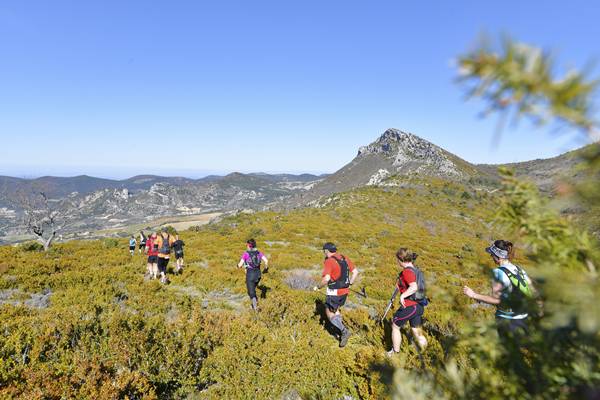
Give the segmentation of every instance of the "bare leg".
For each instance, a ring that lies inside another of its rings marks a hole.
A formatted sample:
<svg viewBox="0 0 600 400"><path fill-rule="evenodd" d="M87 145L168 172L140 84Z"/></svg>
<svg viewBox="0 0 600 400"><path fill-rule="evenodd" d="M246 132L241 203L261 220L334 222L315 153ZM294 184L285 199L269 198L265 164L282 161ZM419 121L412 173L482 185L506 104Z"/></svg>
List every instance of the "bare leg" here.
<svg viewBox="0 0 600 400"><path fill-rule="evenodd" d="M394 323L392 323L392 347L394 352L399 352L401 344L402 338L401 332L399 327Z"/></svg>
<svg viewBox="0 0 600 400"><path fill-rule="evenodd" d="M421 350L425 349L427 345L427 340L425 336L421 327L417 327L419 328L411 328L412 330L413 335L418 345Z"/></svg>

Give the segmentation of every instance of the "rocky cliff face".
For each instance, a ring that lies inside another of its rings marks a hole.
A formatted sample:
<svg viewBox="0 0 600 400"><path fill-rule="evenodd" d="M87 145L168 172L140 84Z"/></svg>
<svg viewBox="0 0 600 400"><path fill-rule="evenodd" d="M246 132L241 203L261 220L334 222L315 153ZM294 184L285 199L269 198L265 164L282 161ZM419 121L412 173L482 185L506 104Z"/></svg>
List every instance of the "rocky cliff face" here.
<svg viewBox="0 0 600 400"><path fill-rule="evenodd" d="M453 178L463 178L465 174L451 159L447 153L437 146L413 134L401 131L397 129L388 129L374 142L367 146L363 146L359 150L357 158L362 158L373 155L382 157L391 162L392 171L387 172L391 174L408 174L412 173L446 177Z"/></svg>

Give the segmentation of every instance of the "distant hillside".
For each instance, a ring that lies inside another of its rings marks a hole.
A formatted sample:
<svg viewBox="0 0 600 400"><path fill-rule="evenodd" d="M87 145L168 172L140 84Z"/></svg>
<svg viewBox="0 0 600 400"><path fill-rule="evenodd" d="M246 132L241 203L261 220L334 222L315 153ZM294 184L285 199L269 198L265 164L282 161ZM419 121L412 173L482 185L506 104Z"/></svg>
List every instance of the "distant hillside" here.
<svg viewBox="0 0 600 400"><path fill-rule="evenodd" d="M15 205L17 198L21 193L28 194L32 193L43 192L51 199L61 199L73 194L86 195L100 190L109 189L126 189L131 192L143 190L148 190L155 184L160 182L176 185L191 183L195 180L179 177L163 177L151 175L142 175L122 180L115 180L93 177L85 175L72 177L55 177L49 176L32 179L25 179L2 176L0 176L0 205Z"/></svg>
<svg viewBox="0 0 600 400"><path fill-rule="evenodd" d="M561 179L573 180L577 181L582 177L576 166L583 161L581 156L592 144L585 147L548 159L538 159L524 162L495 165L482 164L476 166L481 170L491 175L497 175L497 171L499 167L507 167L515 170L517 175L528 178L537 184L543 192L552 192L555 188L557 181Z"/></svg>
<svg viewBox="0 0 600 400"><path fill-rule="evenodd" d="M225 176L212 176L196 180L178 177L138 176L119 181L82 176L67 178L46 177L30 180L6 177L0 177L0 240L9 241L19 239L25 232L21 217L23 211L20 196L35 196L42 191L50 198L53 208L61 211L63 218L71 223L66 233L83 233L100 230L113 230L133 224L137 224L167 216L179 216L246 209L261 210L283 202L297 193L306 191L322 178L307 173L299 176L285 174L277 175L233 173Z"/></svg>

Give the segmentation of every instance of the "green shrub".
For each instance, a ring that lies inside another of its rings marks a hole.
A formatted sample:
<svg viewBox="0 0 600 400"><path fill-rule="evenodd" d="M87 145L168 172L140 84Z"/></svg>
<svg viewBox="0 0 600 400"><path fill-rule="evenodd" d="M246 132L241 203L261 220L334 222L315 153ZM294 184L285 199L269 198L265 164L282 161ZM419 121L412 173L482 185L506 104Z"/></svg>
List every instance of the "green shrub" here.
<svg viewBox="0 0 600 400"><path fill-rule="evenodd" d="M20 247L23 251L30 252L37 252L42 251L44 250L44 246L40 243L36 241L29 241L24 243L23 242L20 246Z"/></svg>
<svg viewBox="0 0 600 400"><path fill-rule="evenodd" d="M123 241L116 238L106 238L102 240L102 246L107 249L109 249L121 247L125 247L125 243Z"/></svg>

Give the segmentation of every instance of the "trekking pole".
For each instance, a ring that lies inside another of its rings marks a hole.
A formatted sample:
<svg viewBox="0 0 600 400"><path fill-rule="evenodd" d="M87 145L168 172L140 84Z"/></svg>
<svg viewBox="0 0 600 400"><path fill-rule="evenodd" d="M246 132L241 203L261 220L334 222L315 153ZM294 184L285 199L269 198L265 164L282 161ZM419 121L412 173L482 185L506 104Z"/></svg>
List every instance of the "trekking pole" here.
<svg viewBox="0 0 600 400"><path fill-rule="evenodd" d="M398 292L399 291L396 287L386 308L384 313L380 321L381 324L383 324L383 320L384 321L387 314L393 305L393 303Z"/></svg>
<svg viewBox="0 0 600 400"><path fill-rule="evenodd" d="M380 321L381 324L383 324L383 320L384 321L387 314L393 305L393 303L399 291L399 288L396 286L394 291L387 306L383 315ZM397 278L396 281L396 282L399 280L401 273L399 273Z"/></svg>
<svg viewBox="0 0 600 400"><path fill-rule="evenodd" d="M357 291L353 289L350 288L348 289L358 295L363 296L361 297L367 298L367 296L365 288L364 287L359 291Z"/></svg>

